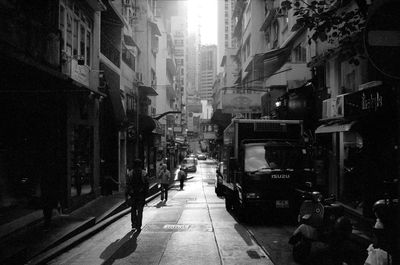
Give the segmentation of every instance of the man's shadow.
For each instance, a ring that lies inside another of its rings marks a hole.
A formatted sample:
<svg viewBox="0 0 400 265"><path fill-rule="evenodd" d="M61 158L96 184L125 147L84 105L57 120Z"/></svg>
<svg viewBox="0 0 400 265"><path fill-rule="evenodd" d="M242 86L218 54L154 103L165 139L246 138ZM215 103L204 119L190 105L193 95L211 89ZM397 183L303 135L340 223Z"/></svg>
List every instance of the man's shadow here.
<svg viewBox="0 0 400 265"><path fill-rule="evenodd" d="M137 246L137 238L139 234L139 233L131 231L130 232L126 234L123 238L119 239L112 243L101 253L100 258L104 260L103 265L108 265L113 264L116 260L124 258L128 256L136 250Z"/></svg>

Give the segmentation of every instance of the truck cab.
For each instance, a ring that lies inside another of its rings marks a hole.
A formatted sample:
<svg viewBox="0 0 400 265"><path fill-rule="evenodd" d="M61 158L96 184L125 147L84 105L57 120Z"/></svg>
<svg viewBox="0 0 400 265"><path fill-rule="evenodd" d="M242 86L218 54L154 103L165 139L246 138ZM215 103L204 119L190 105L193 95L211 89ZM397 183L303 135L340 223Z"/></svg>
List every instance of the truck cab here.
<svg viewBox="0 0 400 265"><path fill-rule="evenodd" d="M279 215L283 213L296 215L300 203L296 195L295 189L303 185L305 181L311 179L313 173L310 166L310 160L302 138L302 121L255 120L233 121L232 126L226 135L231 139L226 139L224 156L227 169L219 176L224 195L227 210L234 210L240 215L248 215L251 210L262 211Z"/></svg>

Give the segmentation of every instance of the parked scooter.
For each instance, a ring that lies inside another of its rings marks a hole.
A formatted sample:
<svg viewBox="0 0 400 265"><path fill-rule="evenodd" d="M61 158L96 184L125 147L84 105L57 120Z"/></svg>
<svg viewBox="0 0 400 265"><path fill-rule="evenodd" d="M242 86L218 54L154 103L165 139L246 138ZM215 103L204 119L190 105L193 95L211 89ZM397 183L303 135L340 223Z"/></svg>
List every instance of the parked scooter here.
<svg viewBox="0 0 400 265"><path fill-rule="evenodd" d="M373 243L367 248L368 256L365 264L371 265L380 264L388 264L386 265L398 264L399 258L398 256L392 256L395 254L396 238L396 224L397 220L396 216L399 199L398 198L395 191L398 186L398 179L394 179L393 181L385 181L386 191L384 198L375 202L373 206L373 211L377 220L373 228L375 238Z"/></svg>
<svg viewBox="0 0 400 265"><path fill-rule="evenodd" d="M311 191L312 184L307 181L306 186L308 190L298 190L303 198L300 208L298 218L299 225L289 240L289 243L293 245L293 254L294 260L300 263L308 259L311 249L312 242L320 242L324 243L328 242L329 238L335 233L335 229L341 228L342 225L349 226L350 224L350 234L351 232L351 223L347 220L340 219L343 215L344 211L343 207L334 203L336 197L332 196L325 198L319 191Z"/></svg>

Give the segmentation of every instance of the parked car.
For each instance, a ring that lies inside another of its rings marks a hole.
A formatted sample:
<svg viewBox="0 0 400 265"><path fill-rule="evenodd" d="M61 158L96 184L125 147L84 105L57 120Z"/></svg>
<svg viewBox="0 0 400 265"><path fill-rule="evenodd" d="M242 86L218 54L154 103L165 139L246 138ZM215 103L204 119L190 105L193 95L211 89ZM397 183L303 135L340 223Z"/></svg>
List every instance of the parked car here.
<svg viewBox="0 0 400 265"><path fill-rule="evenodd" d="M192 154L188 155L186 158L194 159L195 165L197 165L198 160L196 155Z"/></svg>
<svg viewBox="0 0 400 265"><path fill-rule="evenodd" d="M199 154L197 157L198 160L206 160L207 158L208 157L204 154Z"/></svg>
<svg viewBox="0 0 400 265"><path fill-rule="evenodd" d="M181 164L182 169L186 172L196 172L197 170L196 163L197 165L197 160L195 158L191 158L189 157L184 159Z"/></svg>

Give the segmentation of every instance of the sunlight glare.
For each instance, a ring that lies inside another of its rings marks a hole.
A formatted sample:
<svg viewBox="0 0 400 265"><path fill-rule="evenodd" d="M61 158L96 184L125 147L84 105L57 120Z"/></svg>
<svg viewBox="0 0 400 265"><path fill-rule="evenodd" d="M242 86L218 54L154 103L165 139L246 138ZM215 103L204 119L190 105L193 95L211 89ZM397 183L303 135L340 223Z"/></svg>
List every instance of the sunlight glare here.
<svg viewBox="0 0 400 265"><path fill-rule="evenodd" d="M188 26L189 32L198 32L200 29L201 39L201 44L217 44L217 0L187 0L188 12Z"/></svg>

